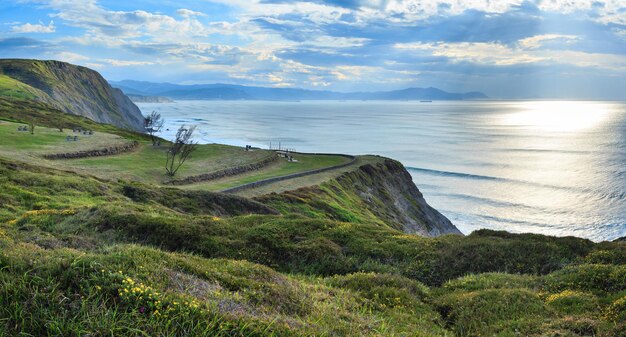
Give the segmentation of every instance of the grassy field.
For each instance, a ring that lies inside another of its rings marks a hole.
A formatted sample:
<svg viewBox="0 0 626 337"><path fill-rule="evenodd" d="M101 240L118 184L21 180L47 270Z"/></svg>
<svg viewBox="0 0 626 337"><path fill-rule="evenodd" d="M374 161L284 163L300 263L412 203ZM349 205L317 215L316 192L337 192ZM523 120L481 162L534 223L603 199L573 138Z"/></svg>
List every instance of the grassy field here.
<svg viewBox="0 0 626 337"><path fill-rule="evenodd" d="M92 136L75 133L70 129L63 129L63 133L58 129L36 126L33 135L30 132L18 131L18 126L29 126L26 124L22 124L0 121L0 135L2 135L2 141L0 144L0 151L7 153L11 152L34 155L51 154L71 152L77 152L87 150L103 148L129 143L130 141L120 136L112 134L96 132ZM66 136L79 136L79 141L66 142Z"/></svg>
<svg viewBox="0 0 626 337"><path fill-rule="evenodd" d="M192 190L205 189L205 190L218 191L260 180L313 170L342 164L348 162L350 159L340 156L326 156L298 154L293 157L299 161L295 162L289 162L283 159L263 169L256 171L227 178L219 180L219 182L201 183L181 186L181 188Z"/></svg>
<svg viewBox="0 0 626 337"><path fill-rule="evenodd" d="M66 165L86 171L103 178L113 178L159 184L168 179L164 174L164 168L167 146L154 147L149 143L142 143L140 149L131 153L107 157L94 157L67 161ZM268 151L245 151L239 147L214 144L216 145L200 145L177 174L177 178L202 174L259 161L274 154Z"/></svg>
<svg viewBox="0 0 626 337"><path fill-rule="evenodd" d="M366 156L357 156L356 161L352 164L348 166L316 174L272 183L254 188L244 190L236 193L238 195L246 197L255 197L272 193L280 193L285 191L289 191L304 187L320 185L339 176L344 173L355 170L362 165L379 163L385 160L383 157L368 155Z"/></svg>
<svg viewBox="0 0 626 337"><path fill-rule="evenodd" d="M35 134L17 131L18 125L27 125L0 120L0 132L3 136L3 141L0 145L0 155L9 158L19 159L34 164L44 163L52 167L67 169L96 176L105 179L120 179L161 185L171 178L165 175L164 168L167 146L154 147L147 140L139 139L140 144L137 150L117 155L66 160L44 161L40 155L100 149L133 141L120 135L98 131L92 136L79 135L79 141L66 142L66 135L75 135L69 128L61 132L57 129L39 126L35 126ZM281 159L261 169L234 176L212 181L180 186L183 189L216 191L263 179L322 168L347 162L349 159L339 156L303 155L295 155L297 162L291 162ZM242 165L254 163L275 155L272 151L262 150L245 151L239 147L217 144L200 145L174 178L180 178L208 173Z"/></svg>

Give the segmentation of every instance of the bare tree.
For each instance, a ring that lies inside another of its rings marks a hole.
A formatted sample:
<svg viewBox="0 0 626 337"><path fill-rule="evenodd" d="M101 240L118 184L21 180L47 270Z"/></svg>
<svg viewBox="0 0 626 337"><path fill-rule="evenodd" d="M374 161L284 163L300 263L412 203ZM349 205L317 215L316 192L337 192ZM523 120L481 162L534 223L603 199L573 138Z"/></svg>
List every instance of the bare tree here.
<svg viewBox="0 0 626 337"><path fill-rule="evenodd" d="M183 124L178 130L174 141L170 147L167 153L165 168L167 175L174 176L179 169L189 157L191 153L197 149L197 143L192 140L196 127L192 126L188 128Z"/></svg>
<svg viewBox="0 0 626 337"><path fill-rule="evenodd" d="M148 115L144 117L144 127L147 133L150 135L153 147L157 144L157 140L155 134L160 132L164 124L164 120L159 112L153 111Z"/></svg>
<svg viewBox="0 0 626 337"><path fill-rule="evenodd" d="M34 122L30 121L32 122L29 122L29 131L31 135L33 135L35 131L35 126Z"/></svg>

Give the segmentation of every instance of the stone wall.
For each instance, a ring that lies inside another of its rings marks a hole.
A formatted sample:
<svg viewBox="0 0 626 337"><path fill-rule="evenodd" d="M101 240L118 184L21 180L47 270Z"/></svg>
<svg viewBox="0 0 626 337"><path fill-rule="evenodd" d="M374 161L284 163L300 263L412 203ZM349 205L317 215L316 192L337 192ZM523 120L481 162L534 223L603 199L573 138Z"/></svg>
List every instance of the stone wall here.
<svg viewBox="0 0 626 337"><path fill-rule="evenodd" d="M67 159L74 159L91 157L106 156L114 155L129 152L134 150L138 147L139 143L135 140L134 142L100 149L80 151L76 152L61 153L55 154L46 154L42 156L46 159L52 160Z"/></svg>

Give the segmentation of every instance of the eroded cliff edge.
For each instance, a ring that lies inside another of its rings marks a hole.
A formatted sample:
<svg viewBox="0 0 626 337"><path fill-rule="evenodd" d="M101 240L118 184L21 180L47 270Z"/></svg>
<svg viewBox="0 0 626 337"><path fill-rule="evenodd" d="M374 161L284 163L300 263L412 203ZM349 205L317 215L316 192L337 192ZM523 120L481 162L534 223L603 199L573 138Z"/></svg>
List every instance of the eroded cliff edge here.
<svg viewBox="0 0 626 337"><path fill-rule="evenodd" d="M413 182L411 176L401 163L390 159L386 159L374 164L366 164L317 186L306 187L278 194L274 193L255 198L285 213L297 213L312 217L325 218L347 222L372 223L391 227L409 233L431 237L447 234L462 234L459 230L443 215L427 203L422 194Z"/></svg>

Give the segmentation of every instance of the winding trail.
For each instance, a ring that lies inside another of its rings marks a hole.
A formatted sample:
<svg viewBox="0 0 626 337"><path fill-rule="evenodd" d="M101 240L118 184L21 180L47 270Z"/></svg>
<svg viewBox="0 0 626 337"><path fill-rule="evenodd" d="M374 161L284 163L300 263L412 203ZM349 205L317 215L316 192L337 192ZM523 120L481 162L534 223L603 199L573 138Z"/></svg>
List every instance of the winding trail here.
<svg viewBox="0 0 626 337"><path fill-rule="evenodd" d="M208 173L198 175L190 176L184 178L167 181L166 184L177 185L184 185L213 180L237 175L261 169L279 160L279 158L274 152L271 155L256 162L232 167Z"/></svg>
<svg viewBox="0 0 626 337"><path fill-rule="evenodd" d="M312 175L346 167L356 163L357 157L352 155L323 153L308 153L292 152L296 154L324 156L339 156L350 159L348 162L332 166L297 173L264 179L226 189L219 191L222 193L236 193L241 191L258 187L281 181Z"/></svg>

